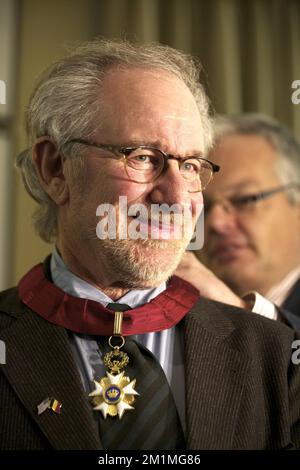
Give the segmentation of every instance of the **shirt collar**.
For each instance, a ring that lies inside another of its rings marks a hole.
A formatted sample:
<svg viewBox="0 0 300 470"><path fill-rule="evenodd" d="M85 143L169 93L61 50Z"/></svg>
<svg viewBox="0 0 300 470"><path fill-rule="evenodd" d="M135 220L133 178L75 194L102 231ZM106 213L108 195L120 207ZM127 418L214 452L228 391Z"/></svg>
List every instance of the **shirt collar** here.
<svg viewBox="0 0 300 470"><path fill-rule="evenodd" d="M266 298L275 304L281 306L284 302L288 296L297 280L299 279L300 275L300 265L287 274L282 281L268 291L266 295Z"/></svg>
<svg viewBox="0 0 300 470"><path fill-rule="evenodd" d="M109 303L114 301L99 289L77 276L68 269L56 248L55 248L52 254L50 265L52 279L55 285L67 293L74 296L96 301L105 306ZM117 301L123 303L135 308L149 302L166 289L166 283L162 283L158 287L149 289L137 290L132 290L128 292Z"/></svg>

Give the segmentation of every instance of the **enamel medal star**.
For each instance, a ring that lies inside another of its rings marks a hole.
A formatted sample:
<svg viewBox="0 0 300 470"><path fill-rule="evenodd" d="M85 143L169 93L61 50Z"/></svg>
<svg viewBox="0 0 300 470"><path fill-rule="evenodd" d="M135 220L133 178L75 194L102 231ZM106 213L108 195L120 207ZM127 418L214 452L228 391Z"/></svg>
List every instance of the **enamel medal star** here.
<svg viewBox="0 0 300 470"><path fill-rule="evenodd" d="M135 396L140 394L134 389L136 380L130 381L129 377L124 376L124 372L114 375L108 372L107 372L105 377L101 378L99 382L94 380L95 390L88 395L92 397L92 401L95 406L92 408L96 411L101 411L105 420L108 414L110 416L114 416L118 415L119 419L121 419L125 411L135 409L132 405L135 400Z"/></svg>
<svg viewBox="0 0 300 470"><path fill-rule="evenodd" d="M104 356L103 363L109 371L106 371L106 376L102 377L99 381L94 380L95 388L89 395L91 398L93 410L102 412L105 419L109 416L113 417L118 416L121 420L126 410L134 410L133 404L138 393L135 389L136 380L131 380L121 371L129 362L128 354L120 350L125 344L124 338L121 334L122 321L123 317L123 312L115 312L114 333L109 339L108 343L112 350ZM112 344L112 338L121 340L121 344L117 345Z"/></svg>

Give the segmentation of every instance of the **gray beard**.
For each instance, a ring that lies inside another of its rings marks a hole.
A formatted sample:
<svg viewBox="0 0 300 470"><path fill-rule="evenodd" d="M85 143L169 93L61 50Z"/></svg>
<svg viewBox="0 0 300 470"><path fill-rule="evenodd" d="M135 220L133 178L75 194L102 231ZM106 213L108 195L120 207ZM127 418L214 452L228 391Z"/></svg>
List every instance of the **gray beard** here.
<svg viewBox="0 0 300 470"><path fill-rule="evenodd" d="M187 243L182 240L174 240L170 241L158 240L107 240L101 240L101 248L102 255L107 261L111 274L126 287L131 288L146 288L155 287L164 282L173 274L181 260L186 248Z"/></svg>

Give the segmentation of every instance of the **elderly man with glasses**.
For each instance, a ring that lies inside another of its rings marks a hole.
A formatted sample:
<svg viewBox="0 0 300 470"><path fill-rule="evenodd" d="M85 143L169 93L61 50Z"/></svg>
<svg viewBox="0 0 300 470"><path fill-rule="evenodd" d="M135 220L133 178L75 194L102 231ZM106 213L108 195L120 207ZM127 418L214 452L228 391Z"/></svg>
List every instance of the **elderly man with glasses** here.
<svg viewBox="0 0 300 470"><path fill-rule="evenodd" d="M300 328L300 286L300 146L289 130L267 116L249 113L241 115L216 118L215 126L215 145L209 156L222 166L221 178L217 176L204 194L205 214L205 241L203 250L198 255L208 268L231 288L236 295L241 296L257 312L274 319L287 318L295 328ZM203 276L203 268L191 255L177 273L195 283L197 269ZM273 304L282 308L283 318ZM228 298L229 303L236 302L235 298ZM253 291L252 295L244 295L249 291Z"/></svg>
<svg viewBox="0 0 300 470"><path fill-rule="evenodd" d="M6 344L7 362L1 366L0 419L0 448L5 449L168 449L280 449L300 446L299 405L300 371L292 355L297 335L292 329L236 308L200 297L198 289L173 274L189 243L203 204L202 193L220 167L206 158L212 140L207 98L198 79L198 67L189 56L163 45L138 46L124 42L96 41L85 45L49 68L42 77L31 98L27 113L28 148L16 159L28 192L38 203L34 226L44 240L56 242L54 251L44 262L31 269L20 281L17 287L2 293L0 299L1 340ZM178 230L186 220L190 222L178 238ZM156 206L163 206L162 213L151 213ZM124 199L129 209L124 210Z"/></svg>

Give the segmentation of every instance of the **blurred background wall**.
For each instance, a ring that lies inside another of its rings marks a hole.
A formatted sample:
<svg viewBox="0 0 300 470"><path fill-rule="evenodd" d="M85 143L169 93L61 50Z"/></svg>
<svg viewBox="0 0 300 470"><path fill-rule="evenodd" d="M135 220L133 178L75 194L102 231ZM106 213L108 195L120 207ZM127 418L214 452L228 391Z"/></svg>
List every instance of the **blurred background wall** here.
<svg viewBox="0 0 300 470"><path fill-rule="evenodd" d="M35 205L24 190L19 177L13 168L13 161L16 154L27 146L24 129L24 112L36 78L44 67L66 53L66 49L77 41L88 40L100 35L107 37L123 37L140 42L157 41L182 49L199 57L204 67L202 76L214 110L219 113L236 113L244 111L259 111L275 117L287 125L300 137L300 105L293 105L291 98L293 80L300 80L300 0L56 0L0 0L0 79L6 83L6 104L0 102L0 289L13 285L31 266L44 258L52 250L50 246L39 240L32 229L31 218Z"/></svg>

